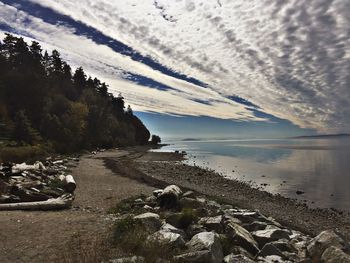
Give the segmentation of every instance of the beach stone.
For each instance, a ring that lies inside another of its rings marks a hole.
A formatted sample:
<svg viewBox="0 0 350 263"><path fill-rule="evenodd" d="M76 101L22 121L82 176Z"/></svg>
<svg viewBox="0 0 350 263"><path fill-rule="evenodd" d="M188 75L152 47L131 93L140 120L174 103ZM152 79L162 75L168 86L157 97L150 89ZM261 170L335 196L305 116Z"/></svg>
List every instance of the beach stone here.
<svg viewBox="0 0 350 263"><path fill-rule="evenodd" d="M157 214L149 212L145 213L135 216L134 219L139 221L141 222L143 226L145 226L147 230L151 232L155 232L160 229L160 228L162 224L160 218L161 217Z"/></svg>
<svg viewBox="0 0 350 263"><path fill-rule="evenodd" d="M236 255L242 255L246 257L251 259L254 258L250 253L243 248L239 246L234 246L230 248L230 253Z"/></svg>
<svg viewBox="0 0 350 263"><path fill-rule="evenodd" d="M270 242L279 240L281 239L285 239L289 240L290 239L288 231L283 229L283 230L278 228L271 227L264 230L260 230L252 232L252 234L255 240L258 242L259 246L259 247L263 247L265 244Z"/></svg>
<svg viewBox="0 0 350 263"><path fill-rule="evenodd" d="M256 262L251 259L243 255L239 255L229 254L231 255L227 255L224 259L223 262L226 263L253 263Z"/></svg>
<svg viewBox="0 0 350 263"><path fill-rule="evenodd" d="M182 229L179 229L170 224L166 223L164 223L161 228L161 230L177 234L181 235L183 238L187 235L186 234Z"/></svg>
<svg viewBox="0 0 350 263"><path fill-rule="evenodd" d="M251 232L258 231L258 230L262 230L266 229L268 225L265 222L255 221L249 224L245 224L244 227L246 229Z"/></svg>
<svg viewBox="0 0 350 263"><path fill-rule="evenodd" d="M157 198L162 192L163 194L163 190L162 189L158 189L153 191L153 195Z"/></svg>
<svg viewBox="0 0 350 263"><path fill-rule="evenodd" d="M271 256L261 257L257 257L257 262L264 263L293 263L281 257L276 255L269 255Z"/></svg>
<svg viewBox="0 0 350 263"><path fill-rule="evenodd" d="M213 263L212 258L211 251L207 250L203 250L201 251L189 252L175 256L174 259L175 262L182 263ZM214 262L216 263L218 261Z"/></svg>
<svg viewBox="0 0 350 263"><path fill-rule="evenodd" d="M251 234L245 229L239 225L232 222L231 222L226 225L225 233L226 232L228 239L232 241L233 243L238 245L240 246L249 252L254 255L256 255L259 251L257 242L256 242Z"/></svg>
<svg viewBox="0 0 350 263"><path fill-rule="evenodd" d="M161 245L165 245L170 246L174 248L180 248L185 246L185 242L181 235L176 233L174 233L167 231L163 230L159 230L148 237L147 240L153 242L157 243Z"/></svg>
<svg viewBox="0 0 350 263"><path fill-rule="evenodd" d="M187 228L186 232L189 237L192 237L197 234L202 232L206 232L207 230L203 225L197 224L192 224Z"/></svg>
<svg viewBox="0 0 350 263"><path fill-rule="evenodd" d="M322 255L321 260L322 262L327 263L350 263L350 255L349 255L344 252L339 248L334 246L330 246L330 247L326 249Z"/></svg>
<svg viewBox="0 0 350 263"><path fill-rule="evenodd" d="M317 236L313 239L311 241L307 248L308 255L314 259L315 260L320 260L323 253L327 248L331 246L339 248L343 248L344 244L344 240L340 237L332 230L327 230L322 232Z"/></svg>
<svg viewBox="0 0 350 263"><path fill-rule="evenodd" d="M107 261L110 263L141 263L145 262L145 259L142 257L136 256L132 256L134 257L130 257L115 259Z"/></svg>
<svg viewBox="0 0 350 263"><path fill-rule="evenodd" d="M269 243L265 245L264 246L258 254L257 256L260 257L258 256L264 257L268 256L275 255L282 257L284 257L283 253L274 245L270 243Z"/></svg>
<svg viewBox="0 0 350 263"><path fill-rule="evenodd" d="M158 195L157 198L159 202L160 207L171 208L173 208L177 206L179 198L182 193L181 189L177 186L175 185L170 185L165 188L164 188L163 192Z"/></svg>
<svg viewBox="0 0 350 263"><path fill-rule="evenodd" d="M218 215L220 216L212 217L205 217L200 219L198 223L205 226L208 230L212 231L213 230L219 233L222 233L223 231L223 219L222 215Z"/></svg>
<svg viewBox="0 0 350 263"><path fill-rule="evenodd" d="M279 240L271 242L267 244L266 245L270 244L274 246L280 250L280 251L284 252L295 253L299 251L287 241L289 240L283 239L281 240Z"/></svg>
<svg viewBox="0 0 350 263"><path fill-rule="evenodd" d="M195 193L192 191L188 191L184 193L183 196L183 197L190 198L194 198L195 197Z"/></svg>
<svg viewBox="0 0 350 263"><path fill-rule="evenodd" d="M223 254L221 245L218 237L216 233L212 232L201 232L192 237L192 239L186 244L189 250L189 251L193 252L204 251L210 251L210 260L204 262L217 263L221 263L223 259Z"/></svg>

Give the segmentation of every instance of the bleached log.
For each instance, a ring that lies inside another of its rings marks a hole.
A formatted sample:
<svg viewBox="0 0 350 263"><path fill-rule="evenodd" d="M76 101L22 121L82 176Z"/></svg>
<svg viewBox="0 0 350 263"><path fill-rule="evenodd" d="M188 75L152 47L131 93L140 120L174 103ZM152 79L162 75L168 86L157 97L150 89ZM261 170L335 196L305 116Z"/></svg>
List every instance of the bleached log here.
<svg viewBox="0 0 350 263"><path fill-rule="evenodd" d="M56 198L50 199L46 201L32 202L11 203L5 204L0 204L0 211L9 210L56 210L68 208L72 205L73 199L74 199L72 195L68 194L69 195L64 195L58 198Z"/></svg>
<svg viewBox="0 0 350 263"><path fill-rule="evenodd" d="M65 187L66 191L70 193L73 193L76 188L76 184L74 179L72 175L67 175L65 178L65 185L66 183Z"/></svg>
<svg viewBox="0 0 350 263"><path fill-rule="evenodd" d="M66 176L62 174L58 177L64 184L65 190L69 193L73 193L76 188L76 184L74 179L72 175L68 175Z"/></svg>

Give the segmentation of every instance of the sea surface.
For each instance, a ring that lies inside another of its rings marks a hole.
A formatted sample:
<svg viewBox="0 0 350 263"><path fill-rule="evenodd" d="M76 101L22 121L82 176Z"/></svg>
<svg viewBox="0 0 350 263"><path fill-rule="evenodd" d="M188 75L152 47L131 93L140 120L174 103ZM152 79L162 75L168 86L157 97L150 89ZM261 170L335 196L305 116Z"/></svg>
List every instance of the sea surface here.
<svg viewBox="0 0 350 263"><path fill-rule="evenodd" d="M187 159L185 163L215 170L228 178L249 182L253 187L262 189L275 194L279 193L284 196L297 199L313 207L342 209L350 211L350 138L339 139L333 138L331 139L294 139L272 140L218 140L196 141L168 141L168 146L163 147L157 151L173 151L177 150L187 152ZM297 190L304 193L298 195Z"/></svg>

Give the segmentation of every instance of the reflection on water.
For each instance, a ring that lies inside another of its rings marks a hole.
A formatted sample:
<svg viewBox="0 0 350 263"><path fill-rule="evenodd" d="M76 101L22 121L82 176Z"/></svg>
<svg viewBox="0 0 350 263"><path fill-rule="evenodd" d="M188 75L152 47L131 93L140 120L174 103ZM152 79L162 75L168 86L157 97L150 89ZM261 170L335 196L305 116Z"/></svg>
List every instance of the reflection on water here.
<svg viewBox="0 0 350 263"><path fill-rule="evenodd" d="M188 154L188 159L186 163L214 169L227 177L251 182L256 186L273 193L279 193L285 196L302 200L307 200L310 206L327 207L350 210L350 139L299 139L277 140L223 141L193 141L169 142L172 144L162 148L161 151L185 150ZM302 195L296 195L297 189L306 193Z"/></svg>

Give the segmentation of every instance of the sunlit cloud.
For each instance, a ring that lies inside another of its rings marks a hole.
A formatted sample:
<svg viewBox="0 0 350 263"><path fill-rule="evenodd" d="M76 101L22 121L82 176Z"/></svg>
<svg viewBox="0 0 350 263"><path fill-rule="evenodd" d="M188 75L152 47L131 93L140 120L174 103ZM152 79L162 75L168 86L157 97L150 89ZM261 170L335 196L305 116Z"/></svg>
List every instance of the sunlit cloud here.
<svg viewBox="0 0 350 263"><path fill-rule="evenodd" d="M95 37L79 31L76 24L68 24L58 20L54 23L47 21L36 12L21 8L22 1L1 1L10 5L0 5L0 24L6 24L16 29L16 33L38 40L49 48L58 48L66 59L75 66L83 65L90 74L96 75L109 83L112 92L122 92L136 110L151 111L176 115L206 116L247 121L267 121L260 118L246 105L228 98L232 96L238 96L260 107L261 111L289 120L302 127L315 128L321 131L350 131L350 31L349 0L310 0L266 1L222 0L218 1L164 0L122 0L118 1L96 0L73 1L31 0L30 2L39 4L97 31L113 40L121 41L139 55L151 59L150 63L116 50L111 42L99 40ZM155 81L147 86L128 78L128 73L142 76ZM191 77L194 81L179 77L175 74ZM168 74L167 69L174 73Z"/></svg>

